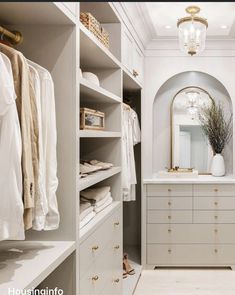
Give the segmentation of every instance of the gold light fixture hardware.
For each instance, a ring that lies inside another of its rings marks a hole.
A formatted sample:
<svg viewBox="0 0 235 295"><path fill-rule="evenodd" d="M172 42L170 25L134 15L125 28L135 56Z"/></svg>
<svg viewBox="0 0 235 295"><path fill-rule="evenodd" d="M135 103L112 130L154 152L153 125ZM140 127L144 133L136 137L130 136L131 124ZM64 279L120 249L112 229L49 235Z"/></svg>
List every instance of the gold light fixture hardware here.
<svg viewBox="0 0 235 295"><path fill-rule="evenodd" d="M99 248L99 246L95 245L97 246L93 246L92 249L94 251L98 250Z"/></svg>
<svg viewBox="0 0 235 295"><path fill-rule="evenodd" d="M115 222L114 225L117 226L121 223L118 222Z"/></svg>
<svg viewBox="0 0 235 295"><path fill-rule="evenodd" d="M121 246L117 245L113 248L115 249L119 249L120 247Z"/></svg>
<svg viewBox="0 0 235 295"><path fill-rule="evenodd" d="M0 27L0 35L2 36L6 36L14 46L15 45L22 43L23 39L23 38L22 34L18 31L10 31L6 29L1 26Z"/></svg>
<svg viewBox="0 0 235 295"><path fill-rule="evenodd" d="M97 281L99 278L96 274L93 278L92 276L92 281Z"/></svg>
<svg viewBox="0 0 235 295"><path fill-rule="evenodd" d="M177 27L181 26L179 25L181 24L188 21L194 21L199 22L203 24L208 28L208 24L207 20L198 16L195 15L200 12L200 8L196 6L190 6L185 9L185 11L189 14L191 14L191 16L187 16L179 19L177 23Z"/></svg>
<svg viewBox="0 0 235 295"><path fill-rule="evenodd" d="M118 278L114 280L115 283L119 283L120 280Z"/></svg>

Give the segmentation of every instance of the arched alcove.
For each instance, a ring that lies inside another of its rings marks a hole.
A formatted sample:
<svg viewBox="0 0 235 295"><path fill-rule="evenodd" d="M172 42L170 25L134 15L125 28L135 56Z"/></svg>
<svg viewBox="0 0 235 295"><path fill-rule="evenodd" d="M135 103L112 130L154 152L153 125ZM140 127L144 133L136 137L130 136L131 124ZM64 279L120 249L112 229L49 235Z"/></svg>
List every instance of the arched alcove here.
<svg viewBox="0 0 235 295"><path fill-rule="evenodd" d="M166 81L159 89L155 96L153 104L153 172L156 173L161 170L163 170L167 167L170 167L171 147L171 136L170 115L171 103L173 98L177 92L186 87L195 86L205 89L212 97L217 102L222 103L226 112L232 113L232 101L228 92L222 83L209 74L197 71L188 71L177 74ZM233 144L231 140L229 145L225 149L223 153L226 165L226 174L233 174Z"/></svg>

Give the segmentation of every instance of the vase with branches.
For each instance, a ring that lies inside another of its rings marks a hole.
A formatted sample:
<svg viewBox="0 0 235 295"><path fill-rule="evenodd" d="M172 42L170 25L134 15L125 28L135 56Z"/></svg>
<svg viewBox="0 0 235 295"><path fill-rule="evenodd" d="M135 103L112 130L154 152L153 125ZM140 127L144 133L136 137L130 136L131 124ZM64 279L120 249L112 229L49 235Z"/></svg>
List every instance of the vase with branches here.
<svg viewBox="0 0 235 295"><path fill-rule="evenodd" d="M217 104L213 101L209 106L201 108L199 114L199 119L203 133L208 139L209 144L210 144L214 154L211 170L212 175L217 176L223 176L225 173L225 168L223 156L221 154L224 148L229 142L232 136L232 115L226 116L223 108L221 104Z"/></svg>

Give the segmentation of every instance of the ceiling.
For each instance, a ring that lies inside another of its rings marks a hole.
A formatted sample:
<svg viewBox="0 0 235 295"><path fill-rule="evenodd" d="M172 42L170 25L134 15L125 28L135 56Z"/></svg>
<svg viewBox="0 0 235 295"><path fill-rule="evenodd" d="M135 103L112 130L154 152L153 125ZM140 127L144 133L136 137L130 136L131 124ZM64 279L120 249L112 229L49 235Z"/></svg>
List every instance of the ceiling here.
<svg viewBox="0 0 235 295"><path fill-rule="evenodd" d="M165 2L140 2L136 5L139 5L139 10L144 19L149 31L151 35L151 39L175 39L178 33L176 24L178 19L187 15L185 11L185 7L192 5L198 5L201 9L199 16L206 18L209 24L208 28L207 33L208 38L215 39L235 39L235 2Z"/></svg>

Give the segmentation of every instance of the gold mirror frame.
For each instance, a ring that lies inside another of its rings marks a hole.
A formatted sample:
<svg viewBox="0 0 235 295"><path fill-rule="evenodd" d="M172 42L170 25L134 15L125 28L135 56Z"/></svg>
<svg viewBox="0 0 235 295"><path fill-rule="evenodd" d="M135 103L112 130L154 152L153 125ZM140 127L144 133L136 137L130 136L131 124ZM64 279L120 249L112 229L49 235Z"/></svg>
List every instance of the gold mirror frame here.
<svg viewBox="0 0 235 295"><path fill-rule="evenodd" d="M174 169L176 167L173 167L173 143L174 133L173 129L174 129L172 125L173 125L173 107L174 101L178 94L188 89L194 88L200 90L202 92L203 92L208 95L208 96L211 100L214 105L214 100L210 94L209 93L209 92L202 88L198 86L187 86L178 91L174 96L171 103L170 117L171 135L170 139L171 149L170 165L171 169ZM210 175L211 173L207 172L209 173L204 172L206 173L200 173L198 174L205 175Z"/></svg>

